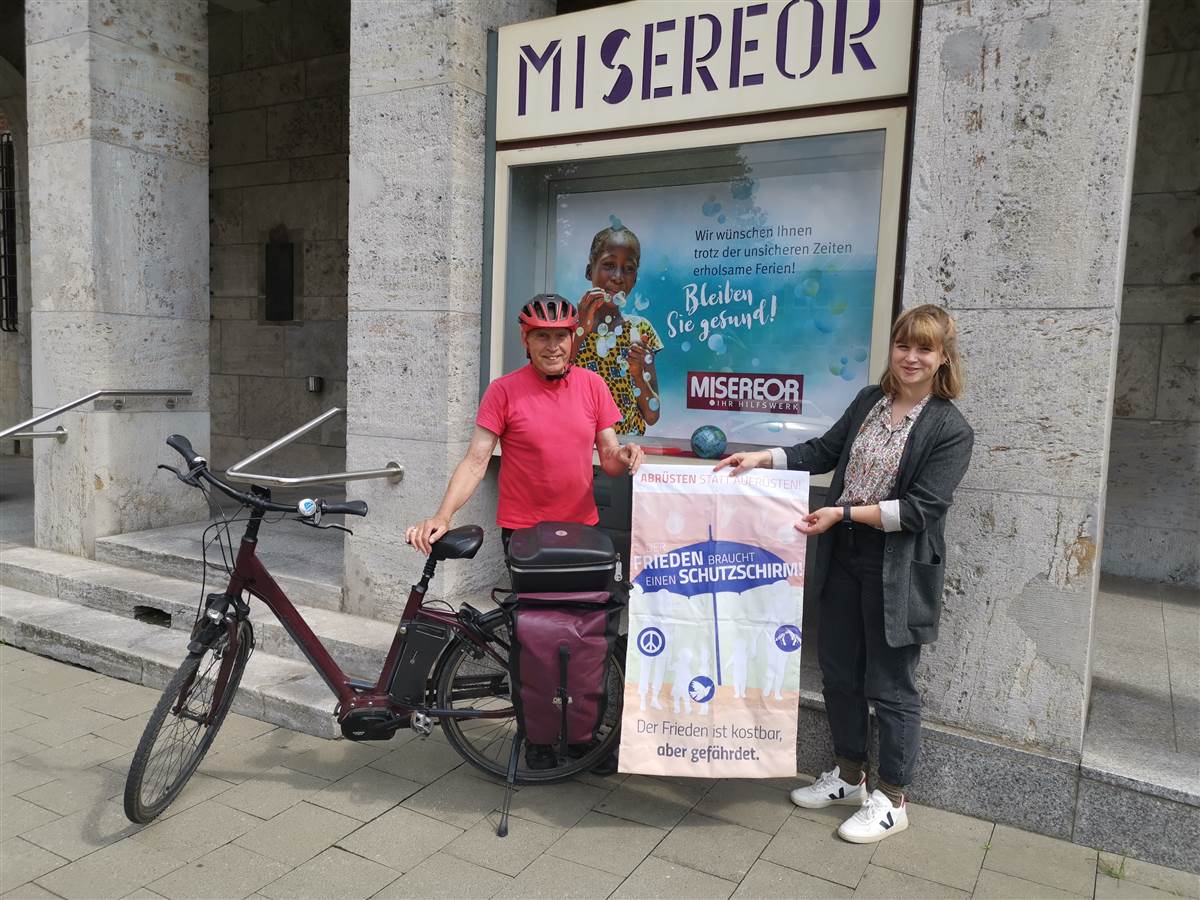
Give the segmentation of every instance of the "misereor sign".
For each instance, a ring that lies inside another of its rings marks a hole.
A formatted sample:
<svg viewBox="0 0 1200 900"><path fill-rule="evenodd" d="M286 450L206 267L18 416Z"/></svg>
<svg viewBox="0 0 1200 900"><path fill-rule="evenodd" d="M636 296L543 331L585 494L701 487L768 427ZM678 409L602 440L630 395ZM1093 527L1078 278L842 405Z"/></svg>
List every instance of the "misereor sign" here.
<svg viewBox="0 0 1200 900"><path fill-rule="evenodd" d="M505 27L498 33L497 138L499 142L589 133L900 96L907 94L913 18L913 0L768 0L748 3L725 0L637 0L627 3Z"/></svg>

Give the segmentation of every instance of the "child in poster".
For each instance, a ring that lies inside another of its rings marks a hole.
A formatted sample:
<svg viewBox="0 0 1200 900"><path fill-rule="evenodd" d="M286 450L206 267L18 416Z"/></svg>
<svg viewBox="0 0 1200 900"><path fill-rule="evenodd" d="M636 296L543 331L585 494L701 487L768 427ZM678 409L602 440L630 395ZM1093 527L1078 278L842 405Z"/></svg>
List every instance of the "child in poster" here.
<svg viewBox="0 0 1200 900"><path fill-rule="evenodd" d="M641 258L641 243L633 231L621 225L603 229L594 236L585 273L592 286L579 301L580 323L573 349L575 364L599 373L608 385L624 419L616 425L617 435L644 435L647 427L657 422L660 416L660 399L654 356L664 346L651 323L628 308L629 297L636 282Z"/></svg>

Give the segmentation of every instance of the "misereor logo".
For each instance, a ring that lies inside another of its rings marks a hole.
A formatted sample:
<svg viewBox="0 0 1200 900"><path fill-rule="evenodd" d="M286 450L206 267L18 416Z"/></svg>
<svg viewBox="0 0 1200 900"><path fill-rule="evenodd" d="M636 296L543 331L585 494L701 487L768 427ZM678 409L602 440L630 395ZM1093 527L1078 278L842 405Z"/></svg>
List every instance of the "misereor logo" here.
<svg viewBox="0 0 1200 900"><path fill-rule="evenodd" d="M691 372L687 373L687 407L691 409L703 409L742 412L769 412L801 414L803 398L803 375L794 374L708 372Z"/></svg>

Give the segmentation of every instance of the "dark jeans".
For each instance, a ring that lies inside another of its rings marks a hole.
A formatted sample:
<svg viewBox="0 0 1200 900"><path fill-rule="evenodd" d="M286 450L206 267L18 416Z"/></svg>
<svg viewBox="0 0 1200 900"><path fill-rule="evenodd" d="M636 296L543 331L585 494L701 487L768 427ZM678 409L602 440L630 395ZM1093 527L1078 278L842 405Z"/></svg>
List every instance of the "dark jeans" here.
<svg viewBox="0 0 1200 900"><path fill-rule="evenodd" d="M501 528L501 538L504 551L506 555L507 553L511 537L513 533L514 529L508 528Z"/></svg>
<svg viewBox="0 0 1200 900"><path fill-rule="evenodd" d="M884 637L882 575L885 533L869 526L838 524L833 530L834 548L821 599L818 648L828 718L836 755L866 764L868 745L868 700L875 706L879 737L879 778L901 788L910 782L919 756L921 699L914 682L921 646L889 647Z"/></svg>

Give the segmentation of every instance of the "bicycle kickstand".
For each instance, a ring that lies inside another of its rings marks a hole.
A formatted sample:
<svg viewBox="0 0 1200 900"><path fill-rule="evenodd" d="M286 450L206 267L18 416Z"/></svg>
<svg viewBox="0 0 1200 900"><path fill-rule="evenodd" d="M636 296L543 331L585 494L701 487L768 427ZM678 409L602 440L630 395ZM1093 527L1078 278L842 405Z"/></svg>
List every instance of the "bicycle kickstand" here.
<svg viewBox="0 0 1200 900"><path fill-rule="evenodd" d="M509 811L516 778L516 772L519 759L520 749L524 739L523 729L518 729L514 737L507 771L505 796L502 804L500 820L496 832L497 837L502 838L508 835L508 825Z"/></svg>

